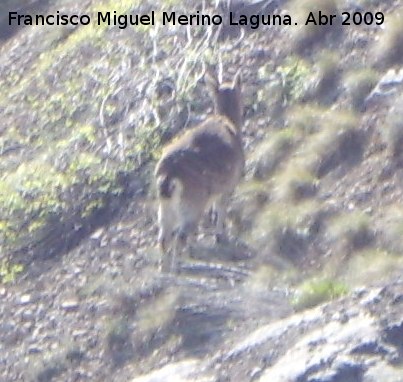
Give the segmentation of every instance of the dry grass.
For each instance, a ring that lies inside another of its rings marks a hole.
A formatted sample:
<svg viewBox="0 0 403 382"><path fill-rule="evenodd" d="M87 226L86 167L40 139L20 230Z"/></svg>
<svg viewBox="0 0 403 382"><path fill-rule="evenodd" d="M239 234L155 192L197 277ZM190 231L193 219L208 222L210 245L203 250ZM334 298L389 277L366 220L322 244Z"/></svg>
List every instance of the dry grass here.
<svg viewBox="0 0 403 382"><path fill-rule="evenodd" d="M312 90L312 95L320 104L328 104L334 101L338 91L338 85L340 77L340 66L339 68L340 57L333 51L326 50L319 53L314 66L316 72L314 86Z"/></svg>
<svg viewBox="0 0 403 382"><path fill-rule="evenodd" d="M362 110L364 103L365 99L370 93L378 81L379 77L378 73L374 70L370 68L363 68L348 72L344 79L344 86L346 90L348 96L354 109L358 110Z"/></svg>
<svg viewBox="0 0 403 382"><path fill-rule="evenodd" d="M287 110L287 115L286 115L289 126L304 135L313 134L311 133L318 132L322 128L325 115L326 117L327 110L325 107L319 106L315 104L309 103L311 104L297 105Z"/></svg>
<svg viewBox="0 0 403 382"><path fill-rule="evenodd" d="M386 15L385 28L375 48L374 53L376 63L384 67L388 67L394 65L398 65L403 63L403 9L399 9L394 15Z"/></svg>
<svg viewBox="0 0 403 382"><path fill-rule="evenodd" d="M284 170L281 170L278 175L273 178L273 191L274 199L277 200L289 201L294 202L306 198L313 197L316 192L318 184L318 180L313 174L303 167L297 166L291 161Z"/></svg>
<svg viewBox="0 0 403 382"><path fill-rule="evenodd" d="M384 211L383 217L377 220L377 229L381 232L380 237L381 246L385 249L390 252L399 254L403 256L403 243L402 239L403 235L403 209L401 205L392 205Z"/></svg>
<svg viewBox="0 0 403 382"><path fill-rule="evenodd" d="M331 111L329 110L318 119L314 119L316 133L307 137L297 150L296 155L296 163L307 169L319 178L325 175L334 168L343 163L355 163L361 158L364 141L363 137L358 128L358 120L356 115L352 112L340 110ZM308 123L313 116L307 115Z"/></svg>
<svg viewBox="0 0 403 382"><path fill-rule="evenodd" d="M335 248L338 248L342 252L347 252L349 253L358 249L368 246L371 242L373 238L373 233L370 216L360 211L353 211L338 214L331 219L330 220L327 225L327 237L335 244Z"/></svg>
<svg viewBox="0 0 403 382"><path fill-rule="evenodd" d="M389 110L386 121L386 126L381 131L384 139L388 147L388 150L393 157L398 157L402 153L403 141L403 96L400 96L395 102L393 106Z"/></svg>
<svg viewBox="0 0 403 382"><path fill-rule="evenodd" d="M340 278L353 287L367 285L376 281L377 283L392 276L401 274L403 267L403 257L392 254L386 251L374 248L373 248L355 252L343 266L340 272Z"/></svg>
<svg viewBox="0 0 403 382"><path fill-rule="evenodd" d="M108 353L115 367L123 364L129 360L134 357L134 351L132 335L133 335L133 329L127 319L121 318L122 319L112 320L106 330L106 348Z"/></svg>
<svg viewBox="0 0 403 382"><path fill-rule="evenodd" d="M298 23L298 27L292 28L291 38L294 48L299 52L303 52L314 45L323 41L330 32L338 29L339 25L336 21L339 17L333 20L333 25L315 25L312 23L305 25L309 14L312 12L318 24L319 20L318 15L320 10L322 14L331 15L339 15L337 4L335 0L323 0L319 2L315 0L303 0L301 1L295 0L289 5L290 13L294 16Z"/></svg>
<svg viewBox="0 0 403 382"><path fill-rule="evenodd" d="M259 266L256 270L252 272L243 285L244 290L250 295L258 295L262 293L267 293L267 291L280 285L285 288L301 280L301 274L298 268L293 266L292 264L285 259L276 257L269 263L265 263Z"/></svg>
<svg viewBox="0 0 403 382"><path fill-rule="evenodd" d="M275 132L268 138L261 142L256 148L251 155L249 167L251 167L250 171L256 179L265 179L273 173L284 161L289 152L300 139L302 135L295 129L287 128Z"/></svg>
<svg viewBox="0 0 403 382"><path fill-rule="evenodd" d="M173 291L168 291L159 296L150 304L139 309L137 313L138 321L138 328L143 332L154 332L170 324L175 315L175 309L178 297L178 294Z"/></svg>
<svg viewBox="0 0 403 382"><path fill-rule="evenodd" d="M254 246L262 250L267 254L283 256L287 259L292 262L300 260L306 252L308 243L314 231L320 211L318 204L313 201L306 201L294 205L290 205L286 203L269 203L260 213L256 218L252 228L247 235L247 240Z"/></svg>
<svg viewBox="0 0 403 382"><path fill-rule="evenodd" d="M269 198L269 189L266 183L256 180L242 183L237 189L234 202L231 207L229 213L229 220L231 221L233 233L238 236L251 229L258 214L266 204Z"/></svg>

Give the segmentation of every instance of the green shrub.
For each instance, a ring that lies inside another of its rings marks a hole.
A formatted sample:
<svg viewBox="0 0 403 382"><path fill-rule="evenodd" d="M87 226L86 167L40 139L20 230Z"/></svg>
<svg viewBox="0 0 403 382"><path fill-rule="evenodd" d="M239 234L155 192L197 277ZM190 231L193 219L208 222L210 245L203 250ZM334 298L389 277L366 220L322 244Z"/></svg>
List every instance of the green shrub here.
<svg viewBox="0 0 403 382"><path fill-rule="evenodd" d="M328 301L336 299L345 295L348 293L348 287L341 282L331 279L318 279L314 278L306 281L296 288L295 295L292 301L292 303L296 309L301 310L313 307Z"/></svg>

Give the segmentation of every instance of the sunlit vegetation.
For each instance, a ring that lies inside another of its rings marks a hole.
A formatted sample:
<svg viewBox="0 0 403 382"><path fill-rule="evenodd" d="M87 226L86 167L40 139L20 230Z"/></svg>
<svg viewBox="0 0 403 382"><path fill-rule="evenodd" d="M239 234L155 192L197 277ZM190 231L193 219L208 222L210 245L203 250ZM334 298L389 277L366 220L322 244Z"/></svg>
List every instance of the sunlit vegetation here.
<svg viewBox="0 0 403 382"><path fill-rule="evenodd" d="M383 66L389 66L402 63L403 51L403 9L399 9L385 21L385 29L381 35L377 45L374 50L374 53L376 62Z"/></svg>
<svg viewBox="0 0 403 382"><path fill-rule="evenodd" d="M296 309L302 309L311 308L324 302L327 302L340 297L348 293L349 289L344 283L331 279L320 279L314 278L305 281L298 287L296 289L295 295L293 300L293 304Z"/></svg>

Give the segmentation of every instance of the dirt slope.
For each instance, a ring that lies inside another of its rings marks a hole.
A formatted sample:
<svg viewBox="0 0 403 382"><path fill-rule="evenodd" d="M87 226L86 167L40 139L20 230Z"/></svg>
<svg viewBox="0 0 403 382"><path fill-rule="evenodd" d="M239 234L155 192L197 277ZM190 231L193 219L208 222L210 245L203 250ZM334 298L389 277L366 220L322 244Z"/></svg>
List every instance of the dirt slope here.
<svg viewBox="0 0 403 382"><path fill-rule="evenodd" d="M332 11L385 12L385 26L371 25L300 29L284 25L250 29L194 27L152 27L120 29L116 27L26 27L2 43L0 50L0 108L2 115L0 138L0 377L3 381L246 381L401 381L403 344L402 253L401 235L403 226L402 107L403 76L399 19L400 1L326 1L320 6ZM244 84L246 122L243 130L247 159L246 176L234 194L229 213L230 244L217 246L208 235L195 238L184 257L179 275L164 275L157 270L161 254L156 248L155 195L151 175L162 144L180 131L198 123L211 108L202 78L204 68L221 63L231 73L241 68ZM189 13L201 8L191 1L150 3L127 1L71 1L53 4L47 11L89 13L99 9L139 13L158 9ZM305 9L295 1L234 4L233 12L281 12L297 16L318 5L310 1ZM205 12L228 12L224 5L207 2Z"/></svg>

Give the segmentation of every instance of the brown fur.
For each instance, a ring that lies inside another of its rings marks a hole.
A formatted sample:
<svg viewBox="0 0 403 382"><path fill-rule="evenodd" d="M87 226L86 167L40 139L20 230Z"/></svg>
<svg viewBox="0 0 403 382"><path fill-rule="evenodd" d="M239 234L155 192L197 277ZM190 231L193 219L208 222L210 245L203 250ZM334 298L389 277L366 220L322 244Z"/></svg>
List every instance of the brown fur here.
<svg viewBox="0 0 403 382"><path fill-rule="evenodd" d="M201 124L185 133L166 147L156 167L155 174L157 182L159 202L159 243L165 253L174 242L172 264L176 254L181 248L189 235L195 231L203 214L213 202L217 213L217 235L223 235L226 207L229 197L241 178L244 166L244 156L240 130L242 122L243 107L238 76L233 82L220 85L214 78L208 77L207 81L214 101L215 115L211 116Z"/></svg>

